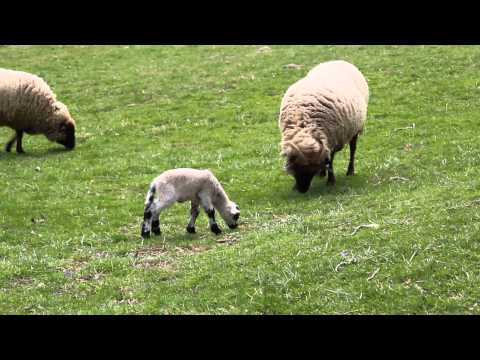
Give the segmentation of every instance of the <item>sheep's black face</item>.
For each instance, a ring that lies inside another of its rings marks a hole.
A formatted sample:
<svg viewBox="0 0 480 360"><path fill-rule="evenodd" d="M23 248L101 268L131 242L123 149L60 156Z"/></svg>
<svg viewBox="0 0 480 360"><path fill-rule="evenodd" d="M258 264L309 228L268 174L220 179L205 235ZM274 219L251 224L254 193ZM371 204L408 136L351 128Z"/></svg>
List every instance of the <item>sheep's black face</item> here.
<svg viewBox="0 0 480 360"><path fill-rule="evenodd" d="M290 162L286 166L286 171L295 178L296 183L293 189L305 194L309 190L313 177L318 174L321 170L321 166L304 166Z"/></svg>
<svg viewBox="0 0 480 360"><path fill-rule="evenodd" d="M63 124L62 124L60 129L60 133L62 134L61 138L56 141L58 143L64 146L69 150L74 149L75 145L75 126L73 123L67 122Z"/></svg>
<svg viewBox="0 0 480 360"><path fill-rule="evenodd" d="M316 173L304 172L298 172L294 174L294 175L296 182L294 189L300 192L301 193L306 193L309 189L313 178L315 174Z"/></svg>

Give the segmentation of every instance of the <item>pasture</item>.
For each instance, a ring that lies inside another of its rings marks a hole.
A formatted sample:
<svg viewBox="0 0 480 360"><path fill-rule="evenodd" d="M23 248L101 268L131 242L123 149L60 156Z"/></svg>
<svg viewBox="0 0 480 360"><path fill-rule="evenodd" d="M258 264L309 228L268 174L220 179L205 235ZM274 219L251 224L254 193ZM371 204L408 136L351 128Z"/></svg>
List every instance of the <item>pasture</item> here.
<svg viewBox="0 0 480 360"><path fill-rule="evenodd" d="M77 121L77 148L69 153L43 136L24 136L24 156L2 151L13 130L0 127L0 314L480 314L480 119L480 47L472 46L123 46L0 46L0 67L33 72L46 80ZM335 156L336 187L326 187L324 178L315 179L308 194L293 192L293 178L285 174L279 148L280 134L277 123L281 99L288 86L305 75L315 64L335 58L354 63L369 80L370 100L366 128L358 143L355 177L346 177L348 149ZM223 234L217 237L209 231L207 215L200 213L195 235L185 233L189 215L189 204L177 204L161 215L162 236L142 240L140 236L144 199L150 181L163 171L175 167L207 168L213 171L232 200L239 204L242 212L238 229L231 230L218 218Z"/></svg>

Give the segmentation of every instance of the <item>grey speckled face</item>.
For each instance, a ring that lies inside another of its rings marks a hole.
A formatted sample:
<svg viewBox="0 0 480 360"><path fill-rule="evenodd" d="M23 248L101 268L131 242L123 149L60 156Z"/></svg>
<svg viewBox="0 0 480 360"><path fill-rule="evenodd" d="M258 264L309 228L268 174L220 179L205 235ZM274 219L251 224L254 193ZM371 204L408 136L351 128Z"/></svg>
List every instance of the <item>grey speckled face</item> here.
<svg viewBox="0 0 480 360"><path fill-rule="evenodd" d="M229 223L228 226L232 229L236 228L238 225L237 223L240 217L240 209L238 205L234 203L232 203L231 208L231 217L233 221L233 223Z"/></svg>

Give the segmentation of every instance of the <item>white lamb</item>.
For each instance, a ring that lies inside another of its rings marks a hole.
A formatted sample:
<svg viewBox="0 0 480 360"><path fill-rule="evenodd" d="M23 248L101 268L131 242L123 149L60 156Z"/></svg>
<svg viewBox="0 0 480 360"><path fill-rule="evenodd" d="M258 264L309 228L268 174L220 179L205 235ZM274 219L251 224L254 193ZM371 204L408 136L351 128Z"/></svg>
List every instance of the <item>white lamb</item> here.
<svg viewBox="0 0 480 360"><path fill-rule="evenodd" d="M160 227L159 216L161 212L177 202L181 203L187 201L191 201L191 214L190 221L186 229L190 233L195 233L195 223L199 213L199 206L202 206L209 218L209 224L211 231L217 235L221 233L221 229L218 226L215 219L215 209L217 209L221 216L229 227L234 230L238 225L237 223L240 216L240 210L237 204L230 201L221 184L209 170L200 170L185 168L180 168L166 171L156 178L151 184L146 197L143 222L141 232L142 238L148 238L152 232L156 235L160 235Z"/></svg>

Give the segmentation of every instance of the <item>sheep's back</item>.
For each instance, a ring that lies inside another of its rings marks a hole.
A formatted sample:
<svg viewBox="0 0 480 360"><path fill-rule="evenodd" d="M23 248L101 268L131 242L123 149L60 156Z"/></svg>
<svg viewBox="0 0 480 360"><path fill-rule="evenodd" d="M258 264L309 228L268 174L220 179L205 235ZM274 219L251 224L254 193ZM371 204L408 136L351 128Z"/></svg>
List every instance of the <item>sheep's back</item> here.
<svg viewBox="0 0 480 360"><path fill-rule="evenodd" d="M56 100L55 95L45 81L38 76L24 72L5 69L0 69L0 125L8 126L17 129L35 128L36 123L45 119L54 111L53 105Z"/></svg>

